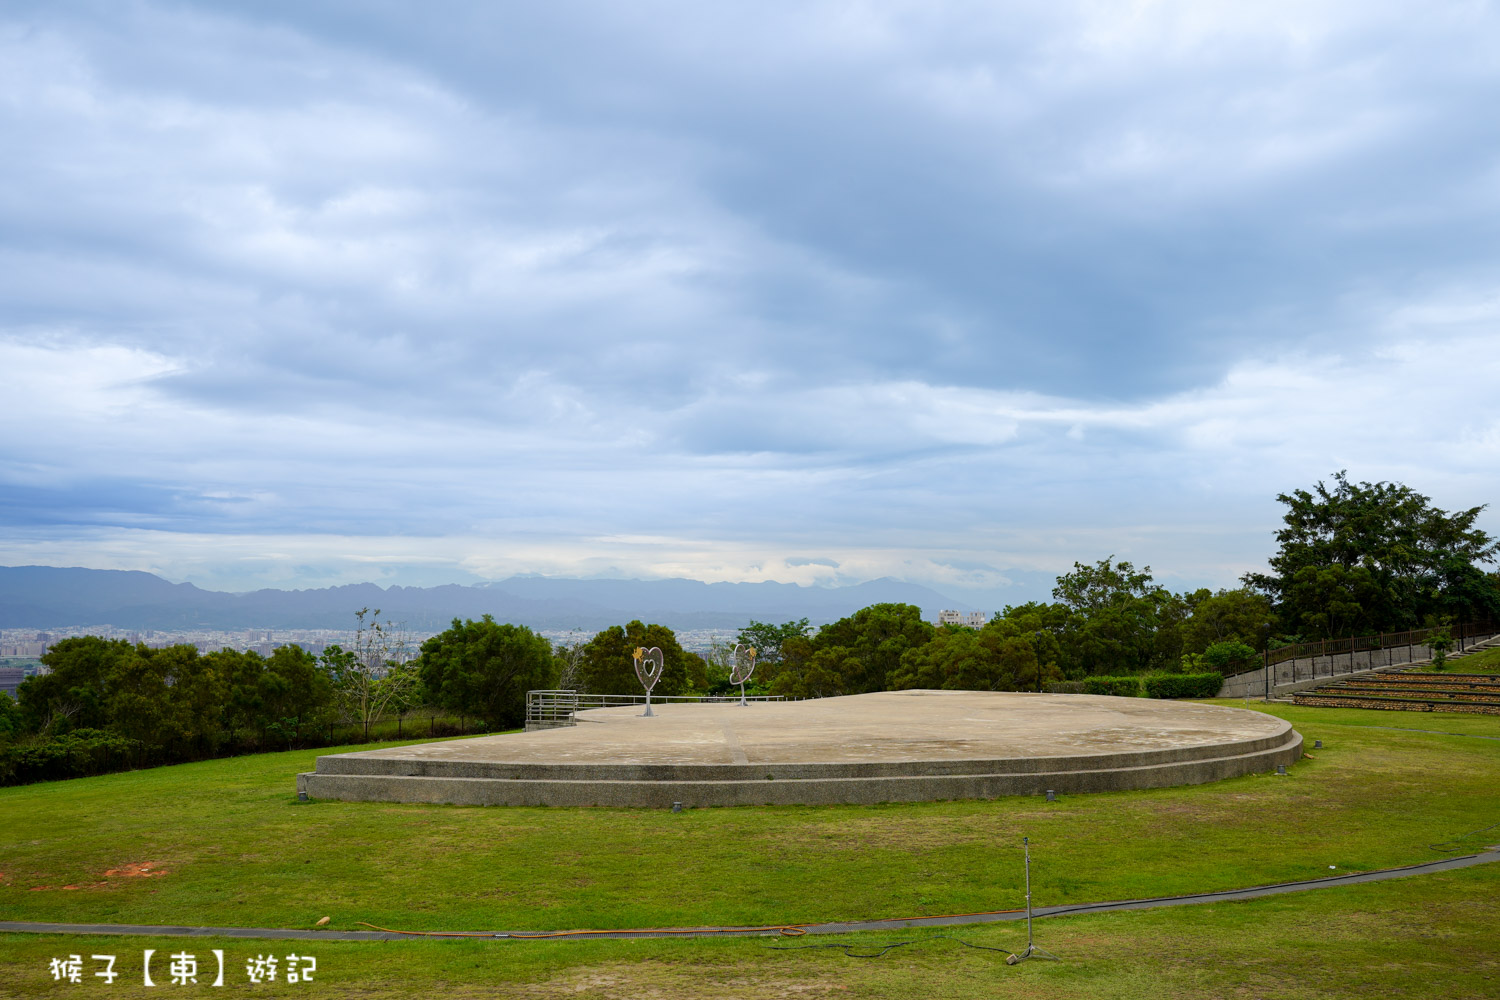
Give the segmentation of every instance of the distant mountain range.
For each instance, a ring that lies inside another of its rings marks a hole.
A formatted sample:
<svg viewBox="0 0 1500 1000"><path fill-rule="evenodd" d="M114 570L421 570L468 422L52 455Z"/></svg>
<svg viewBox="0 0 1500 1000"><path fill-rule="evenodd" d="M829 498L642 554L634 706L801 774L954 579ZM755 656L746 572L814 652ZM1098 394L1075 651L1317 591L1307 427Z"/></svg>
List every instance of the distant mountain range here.
<svg viewBox="0 0 1500 1000"><path fill-rule="evenodd" d="M524 576L475 586L383 587L370 583L294 591L269 589L241 594L204 590L190 584L174 584L146 572L26 566L0 568L0 628L112 625L124 629L350 628L355 611L368 606L414 630L442 630L454 617L475 618L487 613L502 621L544 629L597 629L638 619L680 629L741 627L751 619L778 623L807 617L815 624L836 620L872 603L893 602L917 604L931 621L941 608L972 609L923 586L887 579L838 588L816 588L777 583L708 583L684 579L646 580L567 579Z"/></svg>

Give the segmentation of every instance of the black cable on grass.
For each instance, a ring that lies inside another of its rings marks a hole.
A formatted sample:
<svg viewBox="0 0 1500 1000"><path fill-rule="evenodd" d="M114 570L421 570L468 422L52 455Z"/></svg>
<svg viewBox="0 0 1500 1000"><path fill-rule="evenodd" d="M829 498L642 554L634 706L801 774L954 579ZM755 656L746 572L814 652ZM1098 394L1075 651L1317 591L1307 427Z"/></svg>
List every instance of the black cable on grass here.
<svg viewBox="0 0 1500 1000"><path fill-rule="evenodd" d="M986 950L1011 954L1009 949L974 944L950 935L934 935L923 938L894 942L882 945L869 945L880 950L869 954L858 954L853 950L862 946L854 944L818 944L783 946L761 946L768 950L782 951L787 950L834 949L842 951L846 957L861 959L879 959L897 948L940 940L948 940L976 950Z"/></svg>
<svg viewBox="0 0 1500 1000"><path fill-rule="evenodd" d="M1442 853L1451 853L1455 854L1468 849L1462 843L1481 834L1500 827L1499 822L1483 828L1465 834L1448 841L1428 845L1430 849Z"/></svg>

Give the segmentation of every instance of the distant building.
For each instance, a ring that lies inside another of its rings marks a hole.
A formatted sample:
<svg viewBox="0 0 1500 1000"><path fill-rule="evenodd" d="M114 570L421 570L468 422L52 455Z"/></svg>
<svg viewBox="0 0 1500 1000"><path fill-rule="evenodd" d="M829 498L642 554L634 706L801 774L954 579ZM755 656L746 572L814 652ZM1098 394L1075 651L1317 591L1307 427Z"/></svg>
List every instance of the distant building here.
<svg viewBox="0 0 1500 1000"><path fill-rule="evenodd" d="M25 671L18 667L0 667L0 691L9 695L13 700L17 699L18 689L25 676Z"/></svg>
<svg viewBox="0 0 1500 1000"><path fill-rule="evenodd" d="M981 612L964 613L956 610L945 609L939 612L938 625L954 625L977 629L984 627L987 622L987 616Z"/></svg>

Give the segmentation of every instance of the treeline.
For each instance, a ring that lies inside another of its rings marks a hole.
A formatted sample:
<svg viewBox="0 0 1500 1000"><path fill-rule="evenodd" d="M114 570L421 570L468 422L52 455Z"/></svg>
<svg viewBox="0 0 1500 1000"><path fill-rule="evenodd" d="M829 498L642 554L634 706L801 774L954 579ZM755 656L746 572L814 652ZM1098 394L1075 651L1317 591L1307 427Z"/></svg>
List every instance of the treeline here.
<svg viewBox="0 0 1500 1000"><path fill-rule="evenodd" d="M879 604L812 632L806 621L781 625L754 623L739 636L761 653L757 680L768 693L799 697L820 697L894 689L927 688L1004 691L1041 690L1049 683L1121 675L1226 673L1256 658L1275 614L1268 598L1245 590L1175 594L1154 583L1149 568L1137 570L1131 563L1108 558L1058 577L1052 603L1034 602L1005 608L983 627L935 626L923 620L916 606Z"/></svg>
<svg viewBox="0 0 1500 1000"><path fill-rule="evenodd" d="M268 656L226 650L205 654L188 645L160 649L93 637L63 640L41 658L48 671L22 683L18 703L0 694L0 785L252 751L326 745L393 734L380 727L425 714L427 733L518 728L524 721L527 690L561 688L593 693L640 694L631 653L639 646L662 648L665 663L655 694L727 694L735 641L756 647L759 663L748 692L814 698L894 689L1039 690L1056 683L1080 690L1144 692L1156 696L1200 696L1216 687L1217 676L1255 666L1262 651L1280 644L1463 622L1500 621L1500 577L1478 565L1495 559L1500 546L1473 524L1483 507L1449 515L1403 485L1350 483L1342 472L1327 486L1278 497L1288 508L1269 573L1246 574L1240 588L1173 593L1126 560L1079 564L1057 578L1051 601L1005 607L983 629L932 626L911 604L877 604L814 630L806 619L780 624L754 622L704 655L683 649L667 626L633 621L559 648L522 625L454 619L450 628L412 650L378 611L360 610L350 647L330 646L319 656L288 645Z"/></svg>
<svg viewBox="0 0 1500 1000"><path fill-rule="evenodd" d="M1300 642L1468 623L1500 623L1500 575L1481 568L1500 554L1500 543L1475 526L1484 506L1449 514L1407 486L1390 483L1352 483L1342 471L1330 483L1277 496L1286 509L1268 572L1245 574L1239 588L1173 593L1155 582L1149 568L1107 558L1057 577L1051 601L1005 607L983 629L936 628L921 621L916 609L895 604L872 607L810 635L806 627L755 624L741 636L766 651L762 681L772 693L811 696L918 687L991 690L1037 689L1049 682L1120 676L1124 688L1159 691L1205 689L1181 680L1145 684L1138 678L1232 673L1255 667L1263 651Z"/></svg>

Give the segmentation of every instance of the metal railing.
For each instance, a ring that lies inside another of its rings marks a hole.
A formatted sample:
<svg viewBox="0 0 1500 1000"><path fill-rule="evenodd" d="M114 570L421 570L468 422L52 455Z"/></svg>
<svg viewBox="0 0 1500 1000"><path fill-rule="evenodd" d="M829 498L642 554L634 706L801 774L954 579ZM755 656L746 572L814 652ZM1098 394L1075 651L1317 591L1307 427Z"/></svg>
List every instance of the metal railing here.
<svg viewBox="0 0 1500 1000"><path fill-rule="evenodd" d="M1468 640L1479 635L1492 635L1500 630L1492 622L1473 622L1454 625L1326 640L1312 643L1291 644L1267 651L1268 662L1275 664L1286 660L1366 651L1391 650L1400 647L1411 648L1418 645L1425 645L1425 640L1441 628L1448 630L1453 642L1452 652L1464 652Z"/></svg>
<svg viewBox="0 0 1500 1000"><path fill-rule="evenodd" d="M646 695L591 694L568 690L529 690L526 698L527 710L525 727L526 731L574 726L577 712L599 708L646 705ZM733 694L709 696L651 696L652 704L673 703L739 703L741 695L737 692ZM748 695L744 700L758 702L777 702L787 700L783 695Z"/></svg>
<svg viewBox="0 0 1500 1000"><path fill-rule="evenodd" d="M1269 699L1279 692L1298 689L1325 680L1376 670L1395 668L1426 661L1434 653L1427 644L1435 629L1424 629L1285 646L1265 654L1257 661L1246 662L1238 671L1225 671L1220 697L1263 696ZM1448 655L1461 656L1479 644L1488 642L1500 634L1500 627L1490 623L1466 623L1449 627L1452 644Z"/></svg>
<svg viewBox="0 0 1500 1000"><path fill-rule="evenodd" d="M1318 642L1290 644L1268 650L1262 656L1229 664L1222 671L1226 679L1293 660L1292 672L1295 680L1297 669L1295 660L1312 659L1315 665L1319 657L1331 657L1362 652L1373 654L1384 650L1388 666L1392 661L1396 650L1404 647L1406 660L1410 660L1416 646L1421 645L1438 629L1425 628L1416 630L1324 640ZM1500 624L1489 622L1475 622L1441 627L1449 630L1453 643L1449 653L1464 653L1470 644L1482 637L1500 633ZM1365 660L1372 662L1376 658L1368 655Z"/></svg>

